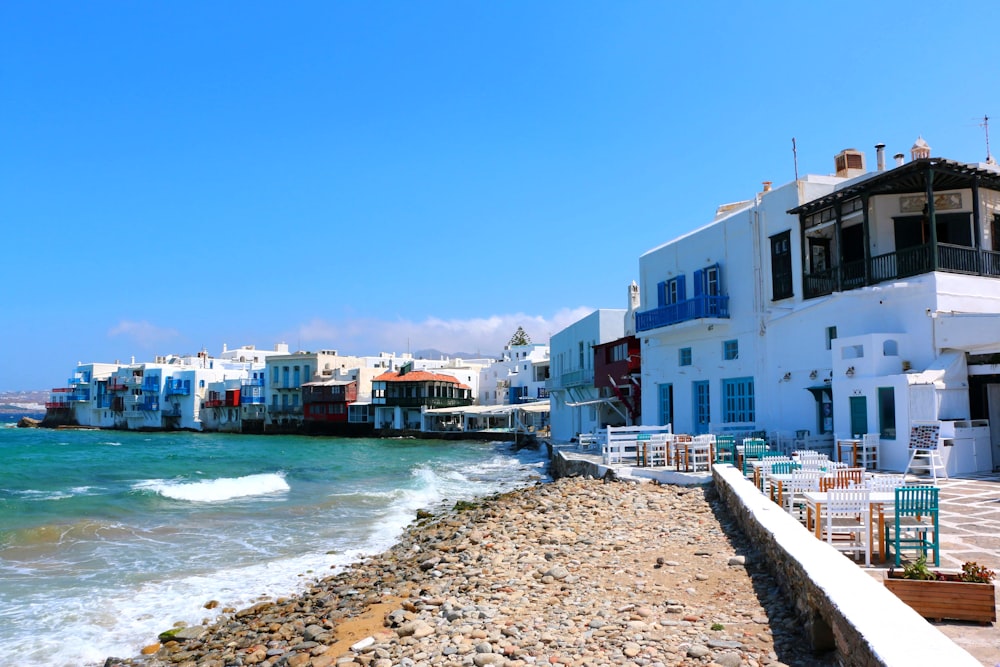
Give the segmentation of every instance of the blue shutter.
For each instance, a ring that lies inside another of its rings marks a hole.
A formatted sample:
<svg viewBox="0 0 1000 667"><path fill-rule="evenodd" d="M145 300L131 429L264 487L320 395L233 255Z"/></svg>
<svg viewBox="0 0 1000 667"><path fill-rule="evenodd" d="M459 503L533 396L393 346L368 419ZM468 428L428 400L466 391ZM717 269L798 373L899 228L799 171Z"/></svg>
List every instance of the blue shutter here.
<svg viewBox="0 0 1000 667"><path fill-rule="evenodd" d="M666 305L666 281L662 281L657 284L657 305L661 307Z"/></svg>
<svg viewBox="0 0 1000 667"><path fill-rule="evenodd" d="M694 297L696 298L702 296L703 292L704 284L704 269L699 269L694 272Z"/></svg>
<svg viewBox="0 0 1000 667"><path fill-rule="evenodd" d="M676 280L677 288L677 301L678 303L682 302L686 300L686 295L685 280L686 276L682 274L682 275L677 276Z"/></svg>

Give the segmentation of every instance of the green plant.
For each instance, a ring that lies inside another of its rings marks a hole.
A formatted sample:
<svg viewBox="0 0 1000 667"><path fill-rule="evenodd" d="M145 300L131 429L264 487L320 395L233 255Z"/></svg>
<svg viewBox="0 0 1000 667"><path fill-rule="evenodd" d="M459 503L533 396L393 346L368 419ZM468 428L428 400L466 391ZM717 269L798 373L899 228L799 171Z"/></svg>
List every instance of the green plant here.
<svg viewBox="0 0 1000 667"><path fill-rule="evenodd" d="M713 623L711 627L711 630L715 631L719 631L723 630L725 626L723 624L719 623Z"/></svg>
<svg viewBox="0 0 1000 667"><path fill-rule="evenodd" d="M972 561L967 561L962 566L961 580L965 582L982 583L990 583L995 577L995 572Z"/></svg>
<svg viewBox="0 0 1000 667"><path fill-rule="evenodd" d="M913 562L906 564L903 569L902 577L906 579L923 580L934 580L938 579L938 575L927 567L926 556L922 555Z"/></svg>

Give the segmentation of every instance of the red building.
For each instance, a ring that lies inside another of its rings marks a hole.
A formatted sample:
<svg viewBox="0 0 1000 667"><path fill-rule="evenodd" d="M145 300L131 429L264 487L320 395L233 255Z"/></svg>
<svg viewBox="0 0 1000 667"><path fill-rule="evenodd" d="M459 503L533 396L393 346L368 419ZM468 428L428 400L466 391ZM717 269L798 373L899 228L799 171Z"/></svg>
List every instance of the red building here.
<svg viewBox="0 0 1000 667"><path fill-rule="evenodd" d="M594 384L603 398L617 399L628 414L630 424L641 424L641 365L640 340L634 336L626 336L613 341L594 345Z"/></svg>
<svg viewBox="0 0 1000 667"><path fill-rule="evenodd" d="M357 400L357 381L327 380L302 383L303 417L305 422L320 423L341 422L346 423L348 419L348 405Z"/></svg>

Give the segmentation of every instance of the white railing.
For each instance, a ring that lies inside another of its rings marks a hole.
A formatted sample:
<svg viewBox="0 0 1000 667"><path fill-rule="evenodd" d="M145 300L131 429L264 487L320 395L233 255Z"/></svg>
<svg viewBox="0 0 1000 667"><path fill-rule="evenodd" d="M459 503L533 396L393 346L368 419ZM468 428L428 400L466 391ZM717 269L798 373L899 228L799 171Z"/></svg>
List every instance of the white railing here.
<svg viewBox="0 0 1000 667"><path fill-rule="evenodd" d="M672 425L664 426L644 426L606 427L606 438L602 448L602 456L604 464L638 463L640 442L648 441L653 435L672 435Z"/></svg>

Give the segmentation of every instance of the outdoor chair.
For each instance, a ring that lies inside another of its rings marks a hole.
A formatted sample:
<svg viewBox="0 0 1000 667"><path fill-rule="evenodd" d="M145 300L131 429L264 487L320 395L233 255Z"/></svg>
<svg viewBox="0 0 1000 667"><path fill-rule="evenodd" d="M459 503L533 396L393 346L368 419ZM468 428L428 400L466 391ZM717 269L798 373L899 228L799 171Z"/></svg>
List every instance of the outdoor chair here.
<svg viewBox="0 0 1000 667"><path fill-rule="evenodd" d="M874 470L878 467L880 443L880 435L876 433L865 433L862 438L862 442L858 450L858 464L866 470Z"/></svg>
<svg viewBox="0 0 1000 667"><path fill-rule="evenodd" d="M806 522L804 492L819 491L819 484L822 473L817 470L807 470L801 469L792 472L791 479L787 482L783 483L779 499L784 509L802 523Z"/></svg>
<svg viewBox="0 0 1000 667"><path fill-rule="evenodd" d="M939 488L921 484L920 486L902 486L895 489L894 517L892 522L886 525L886 544L892 544L895 566L901 566L901 555L903 550L914 550L926 557L929 551L933 551L933 566L940 566L939 523Z"/></svg>
<svg viewBox="0 0 1000 667"><path fill-rule="evenodd" d="M871 566L871 524L870 491L865 488L834 488L827 492L826 502L823 508L823 535L828 544L841 551L856 553L858 558L863 551L866 566Z"/></svg>
<svg viewBox="0 0 1000 667"><path fill-rule="evenodd" d="M770 453L766 441L758 438L747 438L743 440L742 463L742 469L744 476L748 476L752 471L749 461L759 459Z"/></svg>
<svg viewBox="0 0 1000 667"><path fill-rule="evenodd" d="M714 463L725 463L736 464L736 446L735 437L731 435L715 435L715 456Z"/></svg>

